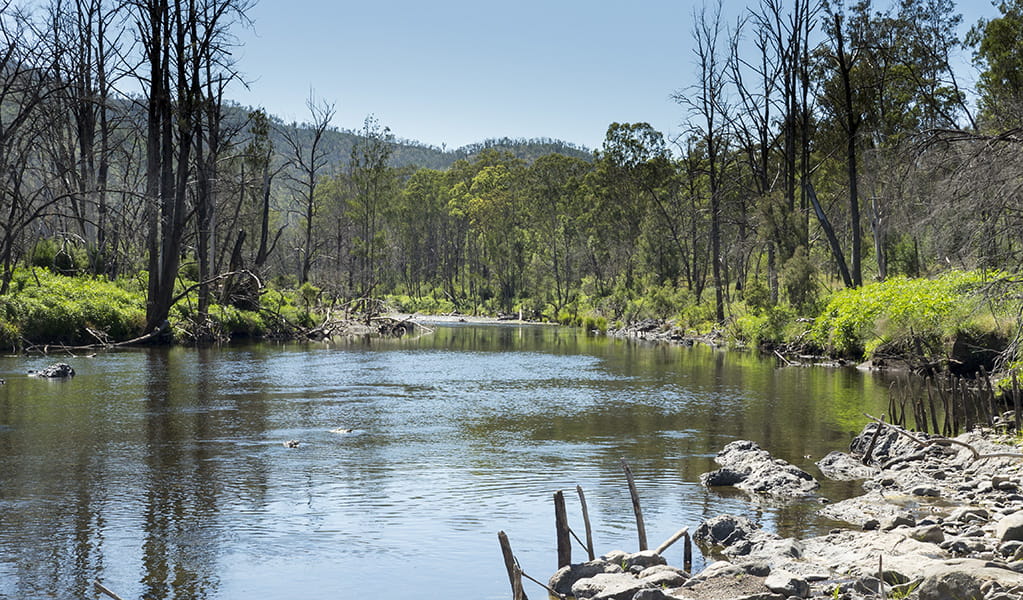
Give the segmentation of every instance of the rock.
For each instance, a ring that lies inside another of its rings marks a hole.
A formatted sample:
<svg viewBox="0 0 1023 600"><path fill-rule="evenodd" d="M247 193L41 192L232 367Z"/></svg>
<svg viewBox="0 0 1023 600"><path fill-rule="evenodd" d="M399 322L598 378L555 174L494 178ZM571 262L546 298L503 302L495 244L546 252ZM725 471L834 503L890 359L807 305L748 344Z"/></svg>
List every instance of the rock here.
<svg viewBox="0 0 1023 600"><path fill-rule="evenodd" d="M690 577L685 571L665 565L658 565L644 570L637 576L641 580L659 588L662 587L673 588L682 586Z"/></svg>
<svg viewBox="0 0 1023 600"><path fill-rule="evenodd" d="M640 571L652 566L661 565L667 565L667 560L652 550L647 550L628 555L623 559L626 569L630 570L635 567L640 567Z"/></svg>
<svg viewBox="0 0 1023 600"><path fill-rule="evenodd" d="M711 487L720 486L733 486L745 480L747 475L731 469L723 468L700 475L700 482L705 486Z"/></svg>
<svg viewBox="0 0 1023 600"><path fill-rule="evenodd" d="M949 517L950 520L962 523L970 523L978 521L987 521L990 517L988 511L982 508L964 506L954 510Z"/></svg>
<svg viewBox="0 0 1023 600"><path fill-rule="evenodd" d="M36 372L30 372L30 374L40 377L49 378L69 378L74 377L75 373L74 369L69 365L65 363L57 363Z"/></svg>
<svg viewBox="0 0 1023 600"><path fill-rule="evenodd" d="M764 584L771 592L782 594L787 597L808 598L810 593L810 586L805 580L797 577L786 571L780 570L773 571L765 580Z"/></svg>
<svg viewBox="0 0 1023 600"><path fill-rule="evenodd" d="M961 571L953 571L926 577L917 591L918 600L983 600L984 596L981 590L981 583L968 573Z"/></svg>
<svg viewBox="0 0 1023 600"><path fill-rule="evenodd" d="M1003 543L1010 541L1023 541L1023 511L1008 515L997 522L995 535L998 540Z"/></svg>
<svg viewBox="0 0 1023 600"><path fill-rule="evenodd" d="M596 575L590 578L580 579L572 585L571 595L578 599L584 599L591 598L595 600L631 600L642 589L654 589L652 585L627 574L613 574L605 573Z"/></svg>
<svg viewBox="0 0 1023 600"><path fill-rule="evenodd" d="M699 582L718 577L736 577L746 574L742 568L727 561L717 561L707 566L698 574L689 579L683 587L692 587Z"/></svg>
<svg viewBox="0 0 1023 600"><path fill-rule="evenodd" d="M911 491L911 494L915 496L928 497L940 497L940 491L936 488L930 486L922 485L914 487Z"/></svg>
<svg viewBox="0 0 1023 600"><path fill-rule="evenodd" d="M748 540L751 535L761 527L745 517L730 515L721 515L705 521L698 526L693 535L693 540L698 544L706 548L717 547L729 547L742 540Z"/></svg>
<svg viewBox="0 0 1023 600"><path fill-rule="evenodd" d="M848 481L868 478L878 474L878 469L863 464L845 452L832 451L816 463L822 474L829 479L841 481Z"/></svg>
<svg viewBox="0 0 1023 600"><path fill-rule="evenodd" d="M288 440L284 442L283 441L283 446L287 448L297 448L300 446L300 442L297 440Z"/></svg>
<svg viewBox="0 0 1023 600"><path fill-rule="evenodd" d="M916 521L911 517L904 513L899 513L883 521L881 525L882 530L889 531L901 526L915 527Z"/></svg>
<svg viewBox="0 0 1023 600"><path fill-rule="evenodd" d="M633 596L631 600L677 600L676 598L667 594L659 588L655 588L651 589L641 589Z"/></svg>
<svg viewBox="0 0 1023 600"><path fill-rule="evenodd" d="M940 525L931 525L927 526L913 528L909 533L909 537L918 541L937 544L942 543L945 539L943 530Z"/></svg>
<svg viewBox="0 0 1023 600"><path fill-rule="evenodd" d="M759 561L753 561L741 565L745 572L750 575L760 577L765 577L771 573L771 567L767 562Z"/></svg>
<svg viewBox="0 0 1023 600"><path fill-rule="evenodd" d="M880 528L880 522L876 519L867 519L862 525L862 529L865 531L871 531L876 530Z"/></svg>
<svg viewBox="0 0 1023 600"><path fill-rule="evenodd" d="M620 563L599 559L592 561L570 565L558 570L550 579L548 585L559 593L569 595L572 591L572 586L579 580L593 577L599 574L623 573Z"/></svg>
<svg viewBox="0 0 1023 600"><path fill-rule="evenodd" d="M819 483L808 473L789 463L775 458L768 452L760 448L755 442L747 440L738 440L727 445L719 452L715 460L724 469L707 474L701 475L701 481L727 481L735 478L737 473L744 478L733 485L754 494L788 498L806 497L819 487Z"/></svg>

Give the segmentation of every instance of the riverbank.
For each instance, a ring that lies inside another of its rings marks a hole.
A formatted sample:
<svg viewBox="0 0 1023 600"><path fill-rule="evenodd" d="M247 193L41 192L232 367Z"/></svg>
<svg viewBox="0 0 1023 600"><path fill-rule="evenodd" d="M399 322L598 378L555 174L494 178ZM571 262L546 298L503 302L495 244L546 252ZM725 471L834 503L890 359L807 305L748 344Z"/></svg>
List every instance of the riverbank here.
<svg viewBox="0 0 1023 600"><path fill-rule="evenodd" d="M871 423L851 442L849 452L834 452L817 463L822 475L833 479L863 479L863 495L831 504L821 496L821 515L846 524L824 535L805 539L781 538L744 517L722 515L701 523L693 537L710 557L717 559L700 572L666 586L651 585L639 574L602 575L598 582L584 576L568 585L578 598L632 598L636 600L782 600L790 597L855 600L875 598L907 598L915 600L1019 600L1023 595L1023 458L1019 443L980 429L951 439L911 433L890 426ZM738 483L756 503L789 502L795 497L813 497L815 487L791 465L782 465L750 442L733 442L718 455L723 468L703 478L706 484ZM552 587L566 588L564 580L552 580ZM627 582L633 585L631 593L625 592ZM778 468L790 476L779 478Z"/></svg>

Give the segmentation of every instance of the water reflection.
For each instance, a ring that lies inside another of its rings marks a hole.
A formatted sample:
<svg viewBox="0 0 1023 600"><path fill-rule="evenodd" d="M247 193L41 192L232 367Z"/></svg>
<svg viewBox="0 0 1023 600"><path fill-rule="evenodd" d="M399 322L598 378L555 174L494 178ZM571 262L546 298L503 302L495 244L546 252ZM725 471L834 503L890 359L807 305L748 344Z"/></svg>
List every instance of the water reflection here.
<svg viewBox="0 0 1023 600"><path fill-rule="evenodd" d="M752 354L657 346L591 337L578 331L541 327L455 325L421 337L392 340L345 340L332 345L263 345L240 348L151 350L103 355L74 363L79 376L67 383L30 379L21 374L43 366L38 359L0 358L0 459L0 597L95 598L89 582L98 578L126 598L180 599L377 597L383 584L391 595L503 599L507 594L495 533L506 530L527 573L543 577L554 569L551 493L581 485L586 492L599 551L636 547L631 507L619 463L625 457L636 474L651 543L723 511L746 514L787 535L830 527L815 516L815 502L779 508L754 506L742 495L708 492L696 483L722 445L739 438L754 439L780 456L805 467L829 450L844 447L864 422L861 412L877 410L885 401L885 383L855 371L783 368ZM825 487L831 497L855 493L854 483ZM569 493L570 520L580 518ZM298 448L283 447L289 438L302 441Z"/></svg>

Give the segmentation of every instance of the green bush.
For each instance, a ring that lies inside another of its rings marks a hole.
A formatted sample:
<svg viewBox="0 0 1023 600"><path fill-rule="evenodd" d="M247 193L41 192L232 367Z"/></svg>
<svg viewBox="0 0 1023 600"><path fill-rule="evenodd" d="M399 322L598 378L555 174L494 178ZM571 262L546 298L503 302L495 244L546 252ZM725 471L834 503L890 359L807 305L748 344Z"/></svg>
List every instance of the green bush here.
<svg viewBox="0 0 1023 600"><path fill-rule="evenodd" d="M90 329L101 332L115 340L129 339L141 335L145 325L144 298L102 278L65 277L41 269L29 277L15 276L21 282L11 290L18 290L0 298L0 317L17 325L21 336L32 342L60 342L70 344L90 343L97 340L89 333Z"/></svg>
<svg viewBox="0 0 1023 600"><path fill-rule="evenodd" d="M911 279L899 277L835 293L813 326L812 335L815 341L832 353L853 357L870 357L885 349L911 349L929 358L943 354L946 342L957 332L975 322L981 312L992 308L991 298L982 298L974 293L992 279L992 274L979 271L956 271L935 279Z"/></svg>

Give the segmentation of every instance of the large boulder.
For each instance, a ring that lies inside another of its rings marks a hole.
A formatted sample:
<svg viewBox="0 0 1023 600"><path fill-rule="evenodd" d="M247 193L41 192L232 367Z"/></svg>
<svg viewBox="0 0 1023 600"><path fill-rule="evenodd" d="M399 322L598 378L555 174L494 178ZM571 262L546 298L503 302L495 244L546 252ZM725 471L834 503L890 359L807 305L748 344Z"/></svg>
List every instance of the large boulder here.
<svg viewBox="0 0 1023 600"><path fill-rule="evenodd" d="M549 580L549 587L562 594L570 595L574 584L579 580L591 578L600 574L609 574L622 573L624 569L618 564L602 559L570 565L559 569Z"/></svg>
<svg viewBox="0 0 1023 600"><path fill-rule="evenodd" d="M996 523L996 536L999 541L1003 543L1010 541L1023 541L1023 511L1019 511L1004 517Z"/></svg>
<svg viewBox="0 0 1023 600"><path fill-rule="evenodd" d="M579 580L571 587L571 595L578 599L611 600L631 600L640 590L655 588L653 584L639 579L630 574L598 574L593 577Z"/></svg>
<svg viewBox="0 0 1023 600"><path fill-rule="evenodd" d="M704 521L698 526L693 535L693 540L703 548L727 548L741 542L749 540L756 531L761 527L746 517L731 515L721 515Z"/></svg>
<svg viewBox="0 0 1023 600"><path fill-rule="evenodd" d="M776 458L753 441L739 440L726 445L714 459L723 469L701 475L701 482L705 485L733 485L738 488L756 495L778 498L796 498L811 495L820 484L808 473L792 464Z"/></svg>
<svg viewBox="0 0 1023 600"><path fill-rule="evenodd" d="M848 454L843 452L833 451L816 463L822 474L827 478L838 481L848 481L871 478L878 473L878 469L863 464Z"/></svg>

